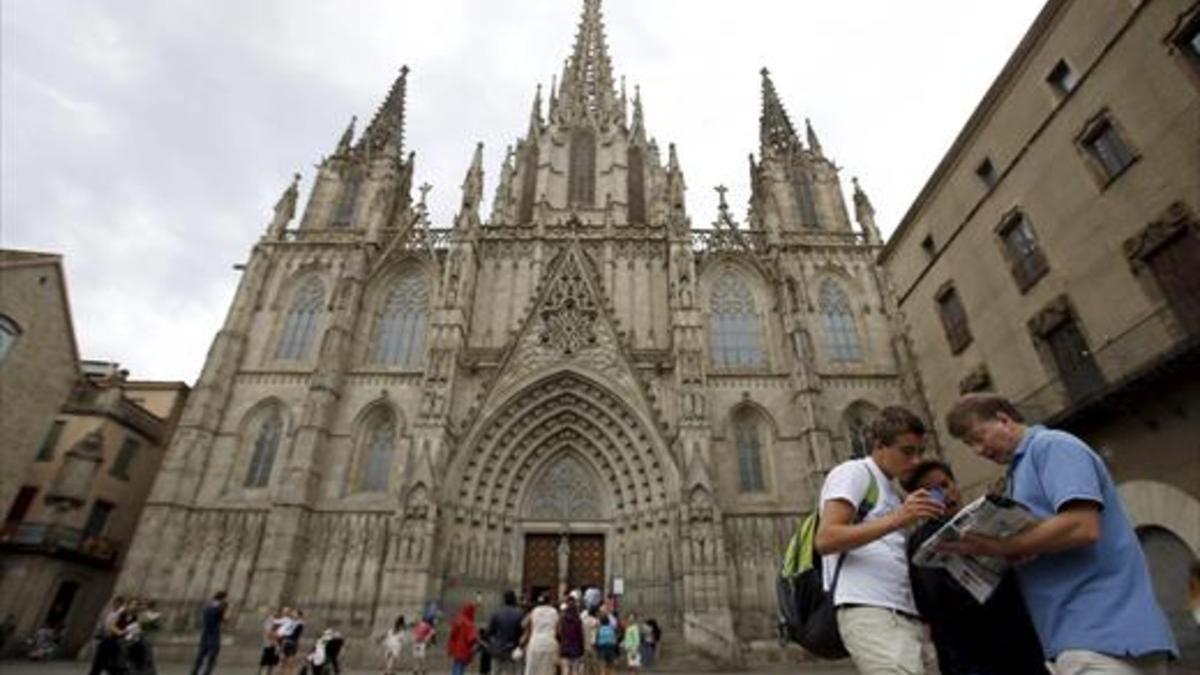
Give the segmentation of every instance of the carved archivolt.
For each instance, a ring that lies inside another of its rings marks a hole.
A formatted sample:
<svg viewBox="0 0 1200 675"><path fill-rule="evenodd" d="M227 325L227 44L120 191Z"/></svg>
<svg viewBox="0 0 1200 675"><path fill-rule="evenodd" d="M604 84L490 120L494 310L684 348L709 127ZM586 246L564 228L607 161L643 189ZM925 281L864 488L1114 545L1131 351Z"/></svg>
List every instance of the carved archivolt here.
<svg viewBox="0 0 1200 675"><path fill-rule="evenodd" d="M669 505L668 494L677 481L672 463L659 451L656 439L620 399L588 379L573 373L563 373L528 387L499 410L488 421L461 462L461 480L447 482L458 493L448 495L448 501L459 506L458 516L482 520L494 525L522 517L521 509L551 508L552 499L541 500L537 492L579 477L582 470L593 474L591 503L612 509L600 515L627 518L661 511Z"/></svg>

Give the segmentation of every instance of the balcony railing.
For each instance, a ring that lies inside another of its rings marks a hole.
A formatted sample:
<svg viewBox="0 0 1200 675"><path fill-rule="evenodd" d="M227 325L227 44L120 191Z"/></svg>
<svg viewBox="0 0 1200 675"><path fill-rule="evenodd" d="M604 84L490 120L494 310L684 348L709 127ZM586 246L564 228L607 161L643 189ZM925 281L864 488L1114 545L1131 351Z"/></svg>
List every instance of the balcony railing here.
<svg viewBox="0 0 1200 675"><path fill-rule="evenodd" d="M0 547L23 552L38 552L75 558L95 564L110 565L114 564L119 554L119 543L109 538L95 535L85 535L82 529L59 524L30 522L23 522L18 524L7 523L0 527Z"/></svg>

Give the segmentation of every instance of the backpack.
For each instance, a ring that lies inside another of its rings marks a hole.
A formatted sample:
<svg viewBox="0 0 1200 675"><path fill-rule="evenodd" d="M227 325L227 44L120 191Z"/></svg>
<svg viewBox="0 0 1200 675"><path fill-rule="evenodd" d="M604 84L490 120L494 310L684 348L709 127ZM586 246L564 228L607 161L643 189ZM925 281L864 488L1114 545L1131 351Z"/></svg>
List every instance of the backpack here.
<svg viewBox="0 0 1200 675"><path fill-rule="evenodd" d="M822 557L815 549L815 539L819 524L819 508L801 521L799 528L790 540L786 549L776 587L779 610L779 633L781 641L794 641L818 657L829 659L840 659L849 656L841 639L837 624L834 594L846 552L839 555L830 589L825 591L823 585ZM853 523L862 522L879 501L879 487L873 472L866 466L870 476L870 483L863 500L859 503Z"/></svg>
<svg viewBox="0 0 1200 675"><path fill-rule="evenodd" d="M603 622L598 628L596 640L596 646L601 647L609 647L616 646L617 642L616 631L612 625L607 622Z"/></svg>

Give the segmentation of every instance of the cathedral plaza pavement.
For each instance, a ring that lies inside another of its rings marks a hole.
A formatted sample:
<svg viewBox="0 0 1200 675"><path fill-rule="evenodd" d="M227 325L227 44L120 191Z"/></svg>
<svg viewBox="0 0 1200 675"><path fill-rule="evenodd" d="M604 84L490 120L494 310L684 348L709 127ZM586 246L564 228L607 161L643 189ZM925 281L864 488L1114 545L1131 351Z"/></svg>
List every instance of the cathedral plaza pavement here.
<svg viewBox="0 0 1200 675"><path fill-rule="evenodd" d="M39 663L15 660L0 661L0 673L7 675L79 675L86 672L89 664L83 661L59 661L47 663ZM833 664L814 664L809 666L792 666L785 669L783 667L750 671L744 672L776 672L803 673L807 675L842 675L855 672L849 665ZM176 663L159 664L158 675L190 675L190 664ZM214 675L243 674L249 675L253 666L222 666L219 662ZM379 670L347 670L344 675L376 675ZM432 673L442 672L435 668L431 668ZM646 672L676 672L652 670ZM468 672L475 672L476 666Z"/></svg>

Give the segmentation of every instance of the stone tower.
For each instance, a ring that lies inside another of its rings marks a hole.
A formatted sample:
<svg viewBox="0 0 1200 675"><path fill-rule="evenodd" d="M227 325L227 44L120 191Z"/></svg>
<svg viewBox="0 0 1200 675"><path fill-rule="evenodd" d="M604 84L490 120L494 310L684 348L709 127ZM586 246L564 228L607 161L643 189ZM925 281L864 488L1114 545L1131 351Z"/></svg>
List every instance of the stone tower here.
<svg viewBox="0 0 1200 675"><path fill-rule="evenodd" d="M484 220L482 147L477 147L462 184L461 207L450 228L431 227L423 200L412 201L414 157L404 149L405 69L360 137L352 122L318 172L298 227L291 226L298 197L296 181L284 191L264 236L253 249L225 325L216 337L122 572L118 591L156 599L180 632L194 627L197 602L222 588L235 600L234 639L249 651L258 646L257 606L286 604L304 607L312 625L334 624L359 638L437 601L448 610L479 596L488 608L509 587L530 595L595 585L621 594L621 605L658 619L696 649L737 662L750 641L774 635L774 577L778 556L799 515L812 509L822 475L838 461L864 449L864 423L882 405L915 400L901 344L893 338L894 312L874 259L880 242L865 194L854 195L859 230L851 225L836 172L810 127L802 144L764 70L760 157L751 159L752 204L747 225L738 225L723 197L712 229L693 229L686 207L683 169L673 144L664 151L649 133L639 90L630 99L613 74L598 0L585 0L573 50L546 98L538 87L524 135L505 153L489 218Z"/></svg>

